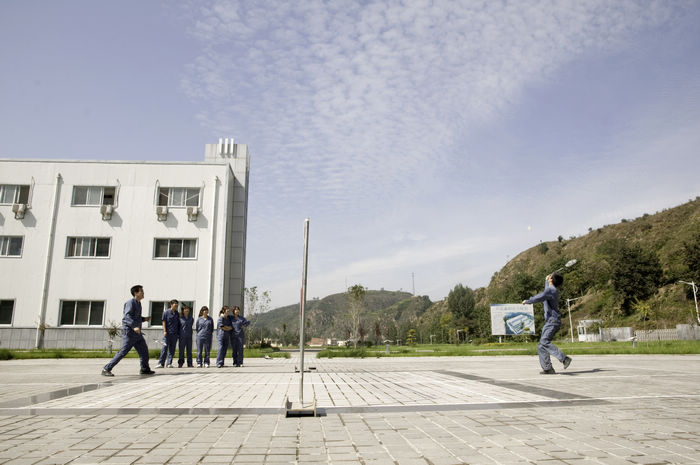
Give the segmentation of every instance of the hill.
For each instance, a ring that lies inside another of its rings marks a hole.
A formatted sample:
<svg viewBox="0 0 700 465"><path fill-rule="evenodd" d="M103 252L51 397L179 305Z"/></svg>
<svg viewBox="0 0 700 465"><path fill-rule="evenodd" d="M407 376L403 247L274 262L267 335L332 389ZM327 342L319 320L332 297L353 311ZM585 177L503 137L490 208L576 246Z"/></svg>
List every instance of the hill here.
<svg viewBox="0 0 700 465"><path fill-rule="evenodd" d="M426 297L415 297L406 292L379 290L368 290L365 297L365 310L360 332L366 337L375 334L376 321L382 329L397 322L407 321L423 313L433 303ZM343 292L320 299L307 300L305 311L305 334L308 338L313 337L347 339L349 327L347 313L349 306L347 295ZM291 342L298 339L299 321L299 304L293 304L256 315L251 318L253 331L262 331L264 337L271 337Z"/></svg>
<svg viewBox="0 0 700 465"><path fill-rule="evenodd" d="M679 323L698 323L691 287L677 282L681 280L700 283L700 197L679 206L595 229L582 236L539 243L519 254L494 274L488 286L473 290L461 285L456 286L446 300L433 303L426 297L414 297L405 292L367 291L365 310L360 332L363 339L373 341L405 339L409 329L416 329L418 342L452 342L458 334L461 339L491 339L490 304L518 302L542 291L545 276L575 258L576 264L564 272L565 281L560 290L562 314L566 315L567 299L576 299L569 302L574 326L582 319L601 319L605 326L630 326L636 329L672 328ZM309 301L306 310L306 336L313 337L347 339L349 335L347 295L343 293ZM254 317L254 324L266 337L298 339L298 305L290 305ZM542 304L535 304L536 328L542 328ZM568 317L564 316L561 333L569 333Z"/></svg>
<svg viewBox="0 0 700 465"><path fill-rule="evenodd" d="M563 273L565 281L560 290L563 319L562 333L569 333L569 323L566 315L567 299L577 299L569 302L573 324L582 319L601 319L606 327L630 326L636 329L674 328L676 324L698 323L691 286L679 284L679 280L700 282L700 197L688 203L653 214L647 214L635 219L622 219L620 223L590 230L584 236L539 243L515 257L493 276L488 286L473 291L474 302L466 316L458 317L446 301L435 303L419 320L419 331L435 334L455 334L455 329L461 329L472 338L490 338L490 305L498 303L517 303L543 290L545 277L574 258L578 262ZM535 304L536 328L541 328L543 315L541 304Z"/></svg>

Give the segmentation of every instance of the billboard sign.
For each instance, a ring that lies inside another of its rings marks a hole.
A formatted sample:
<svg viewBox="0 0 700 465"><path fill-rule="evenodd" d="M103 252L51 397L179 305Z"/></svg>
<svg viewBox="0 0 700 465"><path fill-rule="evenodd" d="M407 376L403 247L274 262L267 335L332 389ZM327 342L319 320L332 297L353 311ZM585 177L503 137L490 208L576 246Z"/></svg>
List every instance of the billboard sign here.
<svg viewBox="0 0 700 465"><path fill-rule="evenodd" d="M527 335L535 333L535 327L534 310L532 304L494 304L490 306L491 312L491 321L492 335L498 336L507 335Z"/></svg>

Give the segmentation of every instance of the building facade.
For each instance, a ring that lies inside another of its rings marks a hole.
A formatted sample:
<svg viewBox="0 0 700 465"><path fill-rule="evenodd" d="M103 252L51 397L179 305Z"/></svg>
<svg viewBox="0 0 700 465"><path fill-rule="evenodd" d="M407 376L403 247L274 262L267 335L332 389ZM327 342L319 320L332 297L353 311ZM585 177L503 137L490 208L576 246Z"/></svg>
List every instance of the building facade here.
<svg viewBox="0 0 700 465"><path fill-rule="evenodd" d="M192 307L195 317L202 305L208 305L214 318L223 304L243 306L244 299L249 157L247 145L234 143L233 139L221 139L219 144L206 144L204 161L195 163L98 161L0 160L0 287L0 348L105 348L110 345L107 328L121 325L124 302L130 298L129 288L136 284L144 285L143 313L152 317L152 322L144 324L146 338L151 348L160 348L161 318L168 301L174 298ZM120 338L113 343L119 348Z"/></svg>

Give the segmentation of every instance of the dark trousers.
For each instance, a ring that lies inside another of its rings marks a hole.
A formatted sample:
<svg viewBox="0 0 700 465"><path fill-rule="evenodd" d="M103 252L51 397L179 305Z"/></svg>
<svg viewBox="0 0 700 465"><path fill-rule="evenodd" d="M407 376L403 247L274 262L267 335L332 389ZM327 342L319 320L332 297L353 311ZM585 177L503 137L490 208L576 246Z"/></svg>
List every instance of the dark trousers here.
<svg viewBox="0 0 700 465"><path fill-rule="evenodd" d="M175 350L179 339L179 335L166 334L163 338L163 345L160 356L159 364L164 366L171 365L175 354ZM166 353L167 355L167 364L166 361Z"/></svg>
<svg viewBox="0 0 700 465"><path fill-rule="evenodd" d="M234 365L242 365L243 361L243 350L244 338L243 334L237 335L231 335L231 341L232 353L233 361Z"/></svg>
<svg viewBox="0 0 700 465"><path fill-rule="evenodd" d="M122 328L122 346L119 351L108 364L104 366L105 370L110 371L130 351L132 347L136 349L140 359L141 371L150 371L149 362L149 356L147 344L142 334L134 332L131 328L128 329Z"/></svg>
<svg viewBox="0 0 700 465"><path fill-rule="evenodd" d="M552 368L552 365L550 355L555 357L558 360L563 363L566 356L551 342L561 327L561 322L559 319L551 318L545 322L542 331L541 338L538 345L538 353L541 366L544 370L548 370Z"/></svg>
<svg viewBox="0 0 700 465"><path fill-rule="evenodd" d="M179 340L179 354L178 365L183 366L185 358L185 351L187 358L187 366L193 366L192 351L192 337L181 337Z"/></svg>
<svg viewBox="0 0 700 465"><path fill-rule="evenodd" d="M209 365L210 363L210 353L212 341L212 337L211 336L207 338L205 337L197 337L196 341L197 345L197 364L202 366L202 363Z"/></svg>

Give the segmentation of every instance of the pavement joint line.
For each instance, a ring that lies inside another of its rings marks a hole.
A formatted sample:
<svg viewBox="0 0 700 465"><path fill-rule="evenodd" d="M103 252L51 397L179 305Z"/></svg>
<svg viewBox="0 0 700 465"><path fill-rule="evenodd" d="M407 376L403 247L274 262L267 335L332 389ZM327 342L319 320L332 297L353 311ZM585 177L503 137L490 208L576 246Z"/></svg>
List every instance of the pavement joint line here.
<svg viewBox="0 0 700 465"><path fill-rule="evenodd" d="M581 398L561 400L557 399L536 401L494 402L463 404L425 404L403 405L377 405L357 406L317 407L317 416L326 416L330 414L355 413L405 413L431 411L460 411L528 408L557 407L587 405L608 404L618 398ZM33 416L94 415L240 415L256 414L261 415L278 415L286 413L284 407L276 408L272 407L188 408L96 408L92 407L80 408L30 408L0 408L0 416L25 415ZM680 396L668 396L668 398L675 398Z"/></svg>
<svg viewBox="0 0 700 465"><path fill-rule="evenodd" d="M444 370L437 370L434 372L446 375L483 383L505 388L528 393L561 400L568 399L587 399L589 397L545 388L526 385L509 381L503 381L459 372Z"/></svg>

